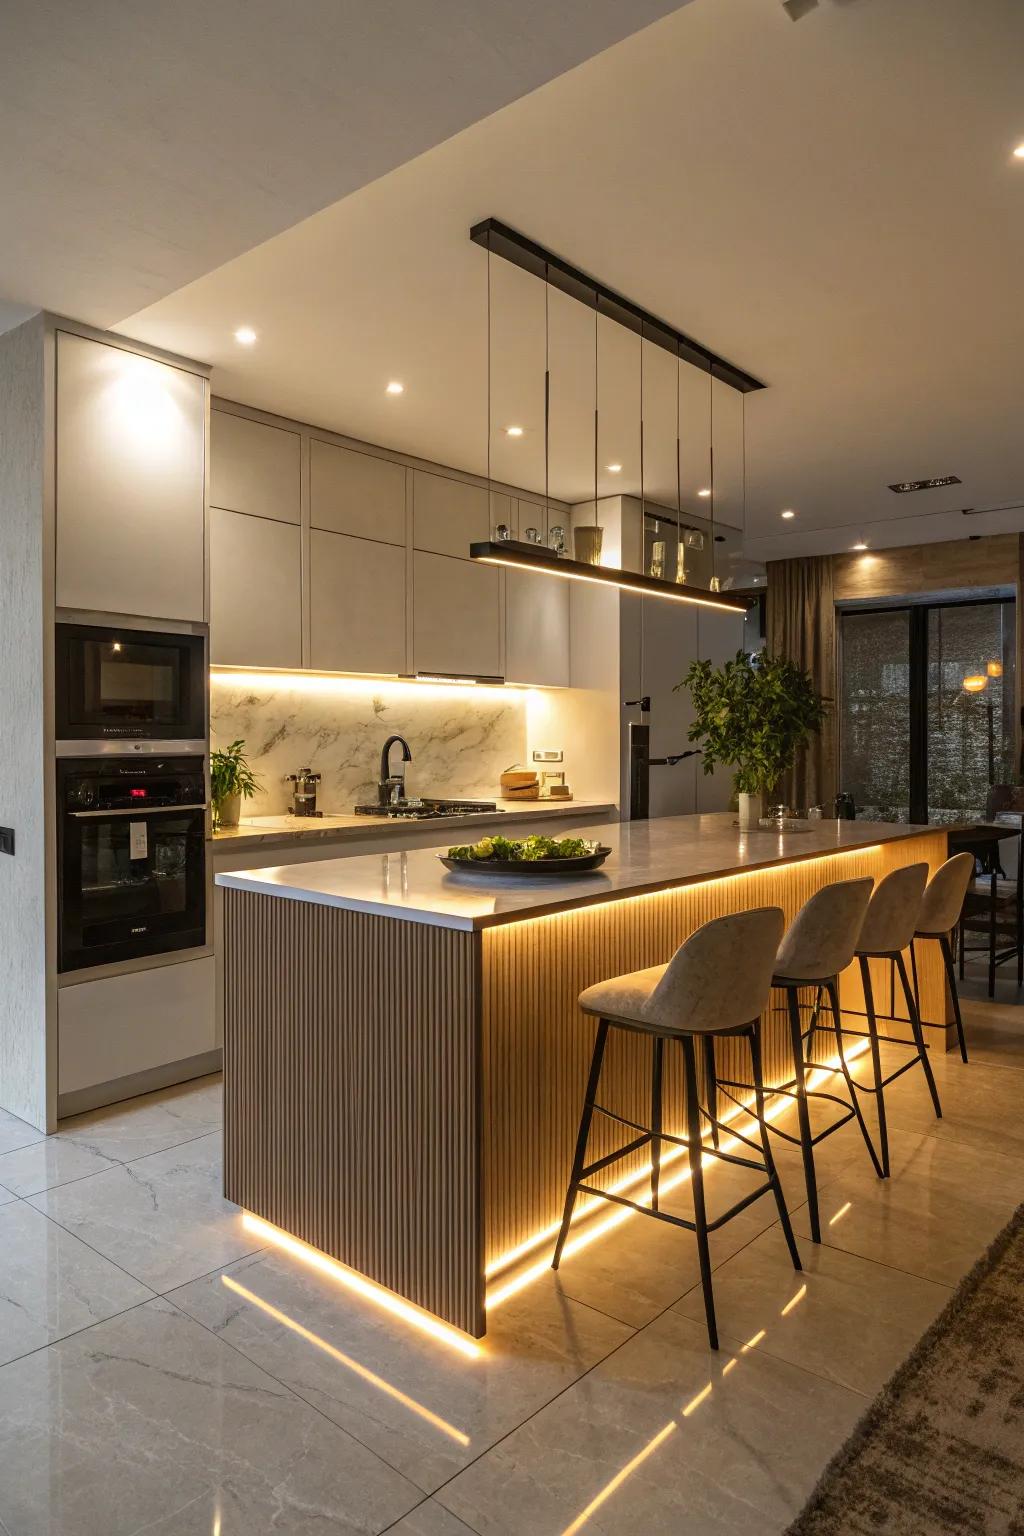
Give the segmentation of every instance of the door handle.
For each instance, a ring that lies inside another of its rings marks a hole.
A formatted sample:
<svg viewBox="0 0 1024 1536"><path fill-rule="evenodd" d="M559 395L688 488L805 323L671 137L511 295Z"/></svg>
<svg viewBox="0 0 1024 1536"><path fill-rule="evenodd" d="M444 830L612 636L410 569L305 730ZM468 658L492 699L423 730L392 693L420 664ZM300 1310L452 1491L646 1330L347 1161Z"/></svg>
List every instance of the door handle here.
<svg viewBox="0 0 1024 1536"><path fill-rule="evenodd" d="M134 817L139 820L144 816L193 811L205 811L208 807L202 803L162 807L145 807L121 809L83 811L72 811L68 813L75 819L91 819L117 817Z"/></svg>

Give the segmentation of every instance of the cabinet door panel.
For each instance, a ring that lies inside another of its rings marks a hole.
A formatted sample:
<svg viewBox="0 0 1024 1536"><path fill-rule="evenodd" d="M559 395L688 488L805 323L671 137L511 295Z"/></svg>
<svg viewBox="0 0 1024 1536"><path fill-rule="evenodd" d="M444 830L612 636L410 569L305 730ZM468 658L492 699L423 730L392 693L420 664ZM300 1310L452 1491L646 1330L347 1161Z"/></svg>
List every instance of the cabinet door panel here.
<svg viewBox="0 0 1024 1536"><path fill-rule="evenodd" d="M501 590L498 568L419 551L414 552L414 667L419 672L501 676L500 610Z"/></svg>
<svg viewBox="0 0 1024 1536"><path fill-rule="evenodd" d="M301 574L300 529L293 525L216 508L211 510L211 661L219 664L293 668L301 666Z"/></svg>
<svg viewBox="0 0 1024 1536"><path fill-rule="evenodd" d="M483 487L418 470L413 472L414 547L467 560L471 542L490 538L492 524L511 523L511 498L503 493L488 493Z"/></svg>
<svg viewBox="0 0 1024 1536"><path fill-rule="evenodd" d="M56 602L62 607L147 617L199 621L204 618L204 496L206 381L197 374L70 333L59 332L56 347Z"/></svg>
<svg viewBox="0 0 1024 1536"><path fill-rule="evenodd" d="M314 439L311 443L310 483L311 522L313 527L388 543L405 545L406 536L406 470L404 466L360 452Z"/></svg>
<svg viewBox="0 0 1024 1536"><path fill-rule="evenodd" d="M317 670L392 673L406 672L406 551L399 546L313 529L311 534L310 607L311 631L311 666Z"/></svg>
<svg viewBox="0 0 1024 1536"><path fill-rule="evenodd" d="M569 582L541 574L508 569L506 573L506 680L540 686L569 686Z"/></svg>
<svg viewBox="0 0 1024 1536"><path fill-rule="evenodd" d="M214 506L291 523L300 522L300 438L297 433L214 409L211 413L210 502Z"/></svg>

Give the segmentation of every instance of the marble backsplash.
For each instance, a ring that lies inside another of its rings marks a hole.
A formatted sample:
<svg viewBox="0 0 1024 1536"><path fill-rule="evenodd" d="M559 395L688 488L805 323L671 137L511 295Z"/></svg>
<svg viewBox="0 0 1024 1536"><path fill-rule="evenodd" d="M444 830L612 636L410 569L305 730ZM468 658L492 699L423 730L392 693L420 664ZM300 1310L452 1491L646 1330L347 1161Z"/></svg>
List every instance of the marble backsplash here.
<svg viewBox="0 0 1024 1536"><path fill-rule="evenodd" d="M414 757L405 767L408 794L492 799L499 793L498 776L505 767L523 760L526 750L526 696L519 691L430 685L261 675L250 681L239 676L214 673L211 679L211 739L214 749L241 738L262 792L243 806L243 816L279 814L291 808L291 788L284 776L306 766L321 774L318 807L329 813L349 813L355 804L375 801L381 748L392 732L407 738Z"/></svg>

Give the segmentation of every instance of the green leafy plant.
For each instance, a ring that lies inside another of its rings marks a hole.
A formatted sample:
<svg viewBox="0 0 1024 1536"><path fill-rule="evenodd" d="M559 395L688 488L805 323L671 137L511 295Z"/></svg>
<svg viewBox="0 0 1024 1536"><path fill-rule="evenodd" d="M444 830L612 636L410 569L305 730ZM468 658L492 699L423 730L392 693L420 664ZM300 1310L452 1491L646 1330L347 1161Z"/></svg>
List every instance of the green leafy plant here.
<svg viewBox="0 0 1024 1536"><path fill-rule="evenodd" d="M696 713L687 738L701 745L705 775L720 764L734 769L737 793L756 794L772 791L793 764L797 753L824 722L827 701L817 694L808 675L788 659L761 654L752 657L741 651L717 669L709 660L694 661L677 689L688 690Z"/></svg>
<svg viewBox="0 0 1024 1536"><path fill-rule="evenodd" d="M211 752L210 765L211 797L215 812L229 796L239 794L243 799L252 797L263 787L252 770L244 753L245 742L240 739L233 742L225 749L216 749Z"/></svg>

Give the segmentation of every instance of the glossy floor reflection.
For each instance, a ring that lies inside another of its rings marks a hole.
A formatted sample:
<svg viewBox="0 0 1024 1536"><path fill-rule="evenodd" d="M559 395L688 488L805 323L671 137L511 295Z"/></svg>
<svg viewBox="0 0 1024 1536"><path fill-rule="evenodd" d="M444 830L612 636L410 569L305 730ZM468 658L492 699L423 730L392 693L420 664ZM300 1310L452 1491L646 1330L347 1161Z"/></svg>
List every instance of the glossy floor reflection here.
<svg viewBox="0 0 1024 1536"><path fill-rule="evenodd" d="M331 1531L423 1536L660 1536L772 1536L781 1533L874 1394L932 1321L957 1282L1024 1196L1024 1040L1018 1008L972 1000L966 1014L977 1059L934 1058L944 1118L935 1120L921 1073L908 1073L888 1093L893 1178L884 1187L874 1176L855 1127L845 1127L818 1150L823 1245L810 1244L800 1155L777 1142L776 1154L806 1267L793 1272L770 1199L759 1201L713 1240L721 1352L708 1351L692 1236L631 1216L602 1238L570 1253L556 1277L538 1251L522 1268L537 1277L491 1312L489 1337L474 1359L406 1326L291 1254L265 1244L219 1194L220 1084L212 1079L71 1121L52 1139L0 1114L0 1532L5 1536L247 1536ZM708 1175L709 1201L723 1206L743 1194L744 1171L718 1167ZM665 1197L668 1207L686 1214L691 1193L684 1179Z"/></svg>

